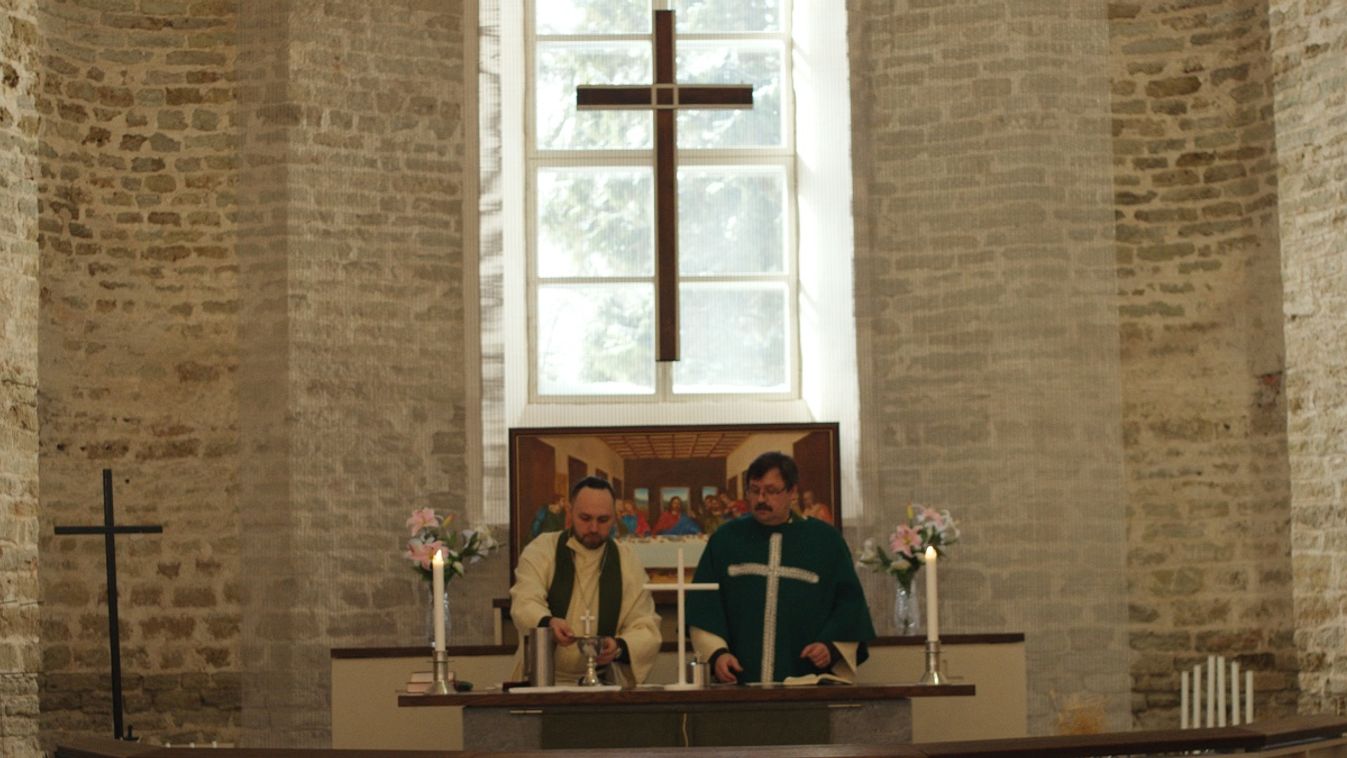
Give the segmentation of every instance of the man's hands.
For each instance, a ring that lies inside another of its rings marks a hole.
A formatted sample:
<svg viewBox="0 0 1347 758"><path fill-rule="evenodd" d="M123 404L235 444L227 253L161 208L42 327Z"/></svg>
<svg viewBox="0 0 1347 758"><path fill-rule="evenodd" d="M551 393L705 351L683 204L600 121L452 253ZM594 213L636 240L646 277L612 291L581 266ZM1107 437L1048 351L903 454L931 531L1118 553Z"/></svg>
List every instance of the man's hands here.
<svg viewBox="0 0 1347 758"><path fill-rule="evenodd" d="M714 656L714 674L718 681L726 683L738 683L737 674L742 673L743 669L739 661L733 654L727 650ZM814 667L823 670L827 670L833 662L833 657L827 645L822 642L815 642L805 647L800 654L800 659L808 659Z"/></svg>
<svg viewBox="0 0 1347 758"><path fill-rule="evenodd" d="M603 637L601 643L600 651L595 660L597 665L601 666L609 663L615 659L621 652L621 648L614 637Z"/></svg>
<svg viewBox="0 0 1347 758"><path fill-rule="evenodd" d="M574 644L576 638L574 633L570 626L564 618L552 616L548 624L558 645L567 646Z"/></svg>
<svg viewBox="0 0 1347 758"><path fill-rule="evenodd" d="M571 627L565 619L555 616L550 618L548 625L552 631L556 644L563 646L574 645L577 638ZM597 665L605 665L611 662L621 654L621 648L615 637L603 637L602 639L600 651L595 660Z"/></svg>
<svg viewBox="0 0 1347 758"><path fill-rule="evenodd" d="M832 657L828 649L827 645L821 642L816 642L808 645L801 652L800 658L804 659L808 658L816 668L823 670L827 670L832 662Z"/></svg>
<svg viewBox="0 0 1347 758"><path fill-rule="evenodd" d="M736 657L727 651L717 657L715 662L714 673L718 680L725 683L738 683L737 674L742 672L743 669Z"/></svg>

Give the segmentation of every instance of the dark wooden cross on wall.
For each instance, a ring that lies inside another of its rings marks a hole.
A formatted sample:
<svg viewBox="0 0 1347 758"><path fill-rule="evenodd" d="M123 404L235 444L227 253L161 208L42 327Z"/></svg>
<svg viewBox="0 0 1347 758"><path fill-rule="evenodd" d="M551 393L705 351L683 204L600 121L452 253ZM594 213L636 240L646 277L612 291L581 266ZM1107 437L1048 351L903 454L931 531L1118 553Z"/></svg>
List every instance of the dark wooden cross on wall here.
<svg viewBox="0 0 1347 758"><path fill-rule="evenodd" d="M675 54L674 11L656 8L653 21L654 55L654 82L649 85L580 85L577 90L577 110L617 109L652 109L655 127L656 268L657 361L678 361L679 355L678 300L676 122L677 110L691 108L751 108L753 104L752 85L678 85L675 76Z"/></svg>
<svg viewBox="0 0 1347 758"><path fill-rule="evenodd" d="M106 573L113 718L115 740L136 740L130 729L123 731L123 707L119 631L115 538L117 534L162 533L162 526L118 526L114 524L113 504L112 471L106 468L102 471L104 523L98 526L55 526L55 535L84 535L95 534L104 536Z"/></svg>

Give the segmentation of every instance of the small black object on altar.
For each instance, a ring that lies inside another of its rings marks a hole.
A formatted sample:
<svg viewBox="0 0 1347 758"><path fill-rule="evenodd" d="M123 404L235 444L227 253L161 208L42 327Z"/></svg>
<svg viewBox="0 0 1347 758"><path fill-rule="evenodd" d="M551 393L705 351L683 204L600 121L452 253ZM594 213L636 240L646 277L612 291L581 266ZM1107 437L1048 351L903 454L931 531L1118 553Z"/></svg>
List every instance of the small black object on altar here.
<svg viewBox="0 0 1347 758"><path fill-rule="evenodd" d="M107 593L111 671L112 703L115 740L138 741L131 729L123 729L123 706L118 611L117 577L115 539L117 534L128 534L163 533L163 527L158 525L118 526L114 524L112 474L111 469L102 469L104 524L96 526L55 526L55 535L82 535L95 534L104 536L107 580Z"/></svg>

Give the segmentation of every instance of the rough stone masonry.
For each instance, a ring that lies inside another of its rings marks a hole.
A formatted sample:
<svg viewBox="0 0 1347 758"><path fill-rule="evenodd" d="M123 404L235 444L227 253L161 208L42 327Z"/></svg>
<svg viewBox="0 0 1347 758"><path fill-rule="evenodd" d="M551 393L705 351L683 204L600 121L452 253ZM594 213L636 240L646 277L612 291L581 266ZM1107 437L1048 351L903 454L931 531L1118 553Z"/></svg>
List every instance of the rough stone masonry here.
<svg viewBox="0 0 1347 758"><path fill-rule="evenodd" d="M857 319L870 514L885 528L911 498L955 508L967 535L947 573L950 621L964 629L1029 632L1031 731L1052 732L1063 704L1092 696L1111 727L1176 725L1177 671L1209 653L1230 655L1256 671L1260 714L1344 709L1343 628L1347 281L1341 252L1347 232L1347 7L1328 0L978 0L849 1L855 164ZM51 537L51 525L98 518L100 468L116 470L121 520L165 524L164 536L124 540L123 618L130 722L162 739L325 743L327 649L333 645L408 644L421 633L423 601L391 544L411 506L457 507L473 404L462 360L475 303L465 301L464 189L474 181L464 133L474 125L464 3L238 0L0 0L0 715L0 752L28 756L66 735L106 733L104 598L89 577L88 541ZM455 615L475 642L500 572L456 588Z"/></svg>
<svg viewBox="0 0 1347 758"><path fill-rule="evenodd" d="M38 269L37 221L38 115L34 97L41 63L34 1L29 0L0 0L0 754L19 756L38 755L38 679L40 674L38 556Z"/></svg>
<svg viewBox="0 0 1347 758"><path fill-rule="evenodd" d="M1224 655L1255 671L1262 714L1294 709L1296 693L1290 586L1287 461L1277 208L1277 156L1272 123L1272 66L1268 54L1268 9L1265 2L1113 2L1110 6L1115 217L1128 493L1129 603L1133 711L1140 725L1159 728L1177 723L1178 669L1190 668L1210 654Z"/></svg>

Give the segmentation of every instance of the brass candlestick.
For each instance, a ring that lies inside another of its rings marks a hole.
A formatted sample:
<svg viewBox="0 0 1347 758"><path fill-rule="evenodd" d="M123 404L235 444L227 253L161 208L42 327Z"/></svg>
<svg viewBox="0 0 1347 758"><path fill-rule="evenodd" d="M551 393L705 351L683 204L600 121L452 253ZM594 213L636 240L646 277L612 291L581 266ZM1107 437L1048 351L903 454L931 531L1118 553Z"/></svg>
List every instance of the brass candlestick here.
<svg viewBox="0 0 1347 758"><path fill-rule="evenodd" d="M451 688L449 683L448 656L446 651L438 650L433 652L433 680L428 694L441 695L450 694Z"/></svg>
<svg viewBox="0 0 1347 758"><path fill-rule="evenodd" d="M940 640L928 640L925 644L925 670L919 683L936 685L948 683L948 677L940 673Z"/></svg>

